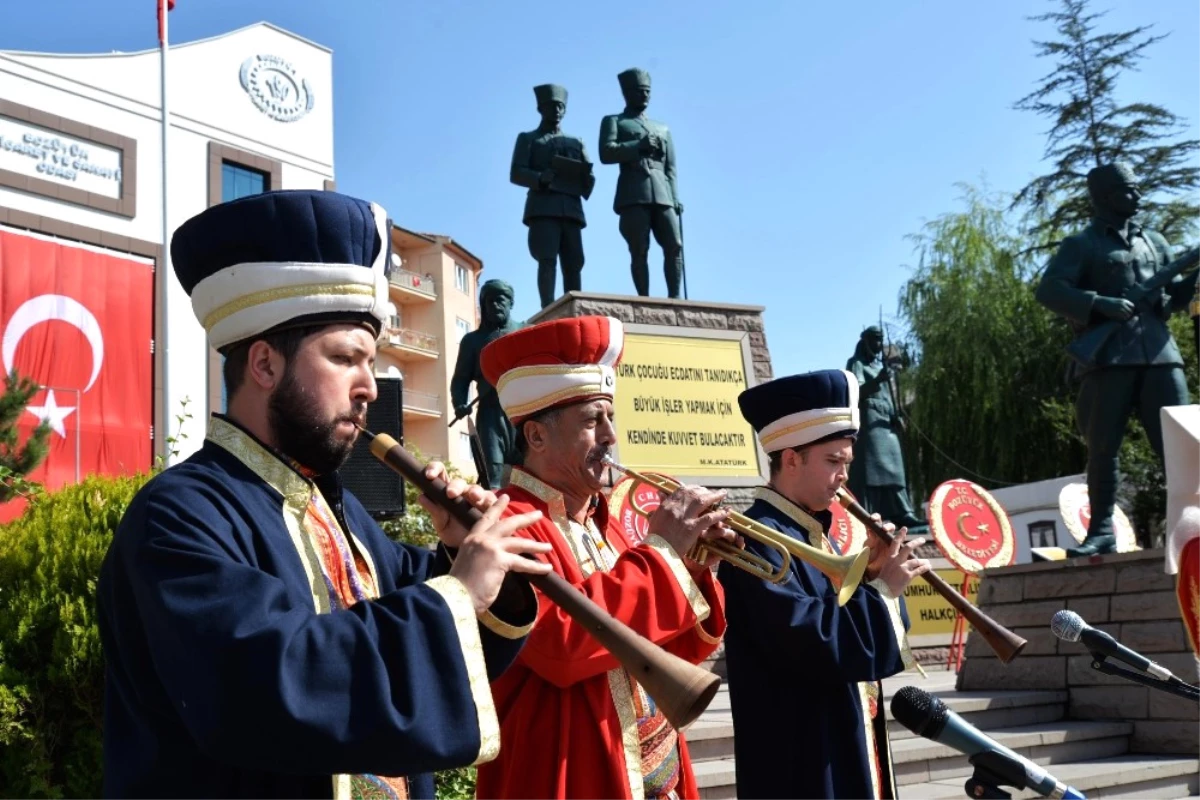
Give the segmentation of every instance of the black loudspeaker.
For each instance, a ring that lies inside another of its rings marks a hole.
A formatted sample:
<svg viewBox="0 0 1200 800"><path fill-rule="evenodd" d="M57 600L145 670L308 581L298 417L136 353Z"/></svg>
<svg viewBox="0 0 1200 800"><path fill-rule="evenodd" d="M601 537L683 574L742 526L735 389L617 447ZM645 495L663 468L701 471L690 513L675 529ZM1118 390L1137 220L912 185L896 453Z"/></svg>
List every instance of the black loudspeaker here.
<svg viewBox="0 0 1200 800"><path fill-rule="evenodd" d="M406 511L404 483L401 477L371 454L365 437L359 436L350 456L339 471L344 485L363 505L375 520L382 520L404 516ZM374 433L387 433L403 444L403 426L402 409L403 383L400 377L377 377L378 397L374 403L368 404L367 428Z"/></svg>

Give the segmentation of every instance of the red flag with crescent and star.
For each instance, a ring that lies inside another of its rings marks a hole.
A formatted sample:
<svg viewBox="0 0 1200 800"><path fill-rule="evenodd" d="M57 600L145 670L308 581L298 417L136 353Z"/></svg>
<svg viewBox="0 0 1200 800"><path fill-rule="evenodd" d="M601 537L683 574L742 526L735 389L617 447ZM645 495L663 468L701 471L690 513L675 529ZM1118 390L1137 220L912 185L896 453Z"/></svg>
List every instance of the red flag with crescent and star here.
<svg viewBox="0 0 1200 800"><path fill-rule="evenodd" d="M150 261L28 233L0 229L0 357L6 374L14 369L43 387L31 399L18 423L19 441L23 443L42 420L50 425L48 456L28 477L52 490L92 474L120 475L146 471L152 464L153 356L151 352L153 303L153 273ZM0 506L0 521L11 520L23 510L18 500Z"/></svg>

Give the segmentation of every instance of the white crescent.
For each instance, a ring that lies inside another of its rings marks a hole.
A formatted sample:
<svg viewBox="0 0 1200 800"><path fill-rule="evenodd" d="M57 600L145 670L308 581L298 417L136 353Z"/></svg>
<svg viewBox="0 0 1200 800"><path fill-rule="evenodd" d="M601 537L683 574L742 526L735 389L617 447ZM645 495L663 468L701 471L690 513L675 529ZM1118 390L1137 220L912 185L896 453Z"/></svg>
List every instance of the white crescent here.
<svg viewBox="0 0 1200 800"><path fill-rule="evenodd" d="M87 339L92 351L92 371L88 382L82 391L87 392L96 381L102 366L104 354L104 339L98 320L87 308L74 298L56 294L43 294L32 298L21 304L13 314L5 329L0 349L6 374L11 372L15 353L22 338L34 326L43 322L54 320L62 321L77 327Z"/></svg>
<svg viewBox="0 0 1200 800"><path fill-rule="evenodd" d="M979 534L977 533L973 535L967 532L962 521L968 517L968 512L962 512L956 520L956 526L961 535L967 539L973 541L979 539Z"/></svg>

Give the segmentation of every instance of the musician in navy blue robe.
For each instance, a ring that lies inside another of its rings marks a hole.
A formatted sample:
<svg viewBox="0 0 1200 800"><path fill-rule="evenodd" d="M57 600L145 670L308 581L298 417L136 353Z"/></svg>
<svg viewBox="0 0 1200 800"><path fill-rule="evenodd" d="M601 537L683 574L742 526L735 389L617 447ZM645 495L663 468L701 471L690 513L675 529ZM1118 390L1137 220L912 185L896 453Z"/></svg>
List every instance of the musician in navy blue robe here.
<svg viewBox="0 0 1200 800"><path fill-rule="evenodd" d="M909 557L924 540L906 540L903 528L890 547L869 532L872 555L863 583L845 605L839 607L834 583L816 568L793 557L787 578L776 585L723 561L718 570L727 601L726 659L734 730L738 798L896 798L880 679L900 673L911 660L906 644L907 618L901 595L912 578L930 568L927 561ZM748 389L738 397L742 415L752 424L770 461L770 485L759 488L747 516L813 547L837 553L827 535L837 490L845 481L858 429L857 380L844 370L829 370L777 379ZM780 568L778 553L747 537L745 547Z"/></svg>
<svg viewBox="0 0 1200 800"><path fill-rule="evenodd" d="M423 498L446 547L434 552L391 542L337 477L375 393L374 347L386 314L389 241L385 214L377 206L333 192L268 192L210 208L180 227L171 241L175 271L214 347L224 353L229 412L212 416L200 451L148 481L124 515L102 568L98 586L99 625L105 658L104 787L105 796L433 798L432 771L488 761L498 754L500 731L488 684L514 659L537 612L532 591L514 580L500 590L509 571L546 573L550 568L522 556L550 549L511 534L537 520L536 514L499 520L507 501L456 480L450 488L486 513L468 533ZM445 475L444 466L430 465L427 475Z"/></svg>

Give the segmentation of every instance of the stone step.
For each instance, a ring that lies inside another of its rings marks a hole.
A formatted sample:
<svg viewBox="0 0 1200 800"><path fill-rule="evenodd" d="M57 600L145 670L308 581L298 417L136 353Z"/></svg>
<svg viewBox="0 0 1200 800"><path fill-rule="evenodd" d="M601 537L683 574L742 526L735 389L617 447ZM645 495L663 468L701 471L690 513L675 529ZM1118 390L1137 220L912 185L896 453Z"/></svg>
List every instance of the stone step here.
<svg viewBox="0 0 1200 800"><path fill-rule="evenodd" d="M989 693L977 692L959 692L947 691L930 693L942 699L946 706L972 725L984 731L990 732L1003 729L1055 722L1064 719L1068 697L1067 691L1006 691ZM914 738L918 736L891 717L890 702L887 707L889 736L893 742Z"/></svg>
<svg viewBox="0 0 1200 800"><path fill-rule="evenodd" d="M736 783L733 757L725 758L694 763L693 767L701 800L734 800L736 796Z"/></svg>
<svg viewBox="0 0 1200 800"><path fill-rule="evenodd" d="M1073 786L1092 800L1103 798L1114 800L1121 798L1181 798L1193 795L1200 791L1200 760L1194 758L1158 756L1123 755L1104 759L1057 764L1048 771L1060 781ZM965 776L907 785L899 789L900 800L956 800L965 797ZM1034 792L1012 790L1013 798L1032 798L1038 796Z"/></svg>
<svg viewBox="0 0 1200 800"><path fill-rule="evenodd" d="M1080 721L1060 721L992 731L988 734L996 741L1037 764L1045 765L1105 758L1127 754L1128 740L1133 730L1132 724L1124 722ZM891 743L897 784L909 785L969 776L973 769L965 756L950 747L922 738L914 738Z"/></svg>

